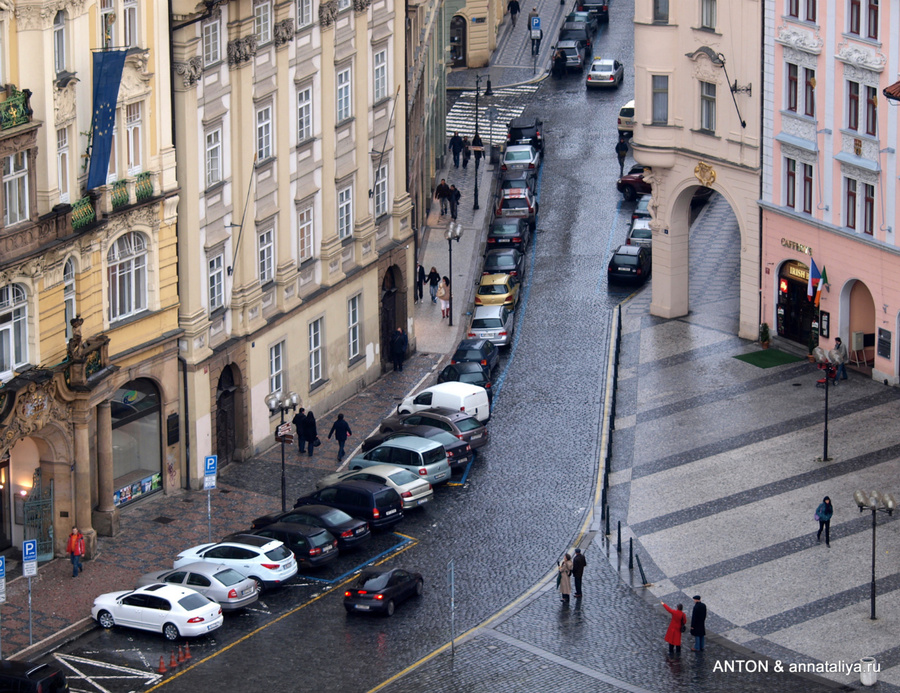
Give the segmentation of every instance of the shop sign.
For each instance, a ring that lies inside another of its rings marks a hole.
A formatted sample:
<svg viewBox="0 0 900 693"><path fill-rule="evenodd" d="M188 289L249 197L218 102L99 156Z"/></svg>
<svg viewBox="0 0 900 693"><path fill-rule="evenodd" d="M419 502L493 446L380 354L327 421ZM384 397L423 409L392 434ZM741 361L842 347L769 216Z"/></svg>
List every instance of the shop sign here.
<svg viewBox="0 0 900 693"><path fill-rule="evenodd" d="M891 359L891 349L892 335L891 331L879 327L878 331L877 348L878 356L882 358Z"/></svg>
<svg viewBox="0 0 900 693"><path fill-rule="evenodd" d="M809 276L809 269L798 263L792 263L794 262L786 264L785 269L786 274L791 278L803 281L804 282L808 282Z"/></svg>
<svg viewBox="0 0 900 693"><path fill-rule="evenodd" d="M781 245L796 251L812 256L813 252L810 246L803 245L785 238L781 238Z"/></svg>

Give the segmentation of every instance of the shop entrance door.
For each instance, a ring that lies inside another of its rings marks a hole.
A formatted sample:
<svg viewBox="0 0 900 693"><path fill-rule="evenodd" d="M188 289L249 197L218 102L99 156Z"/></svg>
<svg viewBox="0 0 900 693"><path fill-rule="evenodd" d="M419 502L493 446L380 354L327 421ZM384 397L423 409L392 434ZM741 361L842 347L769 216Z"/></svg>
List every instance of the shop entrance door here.
<svg viewBox="0 0 900 693"><path fill-rule="evenodd" d="M777 335L807 347L812 324L817 318L818 310L813 302L807 298L807 283L782 276L779 279L779 294L777 310Z"/></svg>

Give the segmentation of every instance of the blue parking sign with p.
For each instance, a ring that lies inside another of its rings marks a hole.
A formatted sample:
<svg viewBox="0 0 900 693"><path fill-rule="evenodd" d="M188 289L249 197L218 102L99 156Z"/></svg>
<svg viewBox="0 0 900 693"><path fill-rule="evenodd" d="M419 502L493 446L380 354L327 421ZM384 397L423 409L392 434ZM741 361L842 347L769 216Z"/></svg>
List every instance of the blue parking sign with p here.
<svg viewBox="0 0 900 693"><path fill-rule="evenodd" d="M24 540L22 549L23 557L23 561L37 561L37 540Z"/></svg>
<svg viewBox="0 0 900 693"><path fill-rule="evenodd" d="M215 475L217 472L217 455L212 455L205 457L205 468L204 475Z"/></svg>
<svg viewBox="0 0 900 693"><path fill-rule="evenodd" d="M540 17L531 17L531 30L536 31L540 31L541 27Z"/></svg>
<svg viewBox="0 0 900 693"><path fill-rule="evenodd" d="M0 580L5 580L6 575L5 572L5 558L4 556L0 556Z"/></svg>

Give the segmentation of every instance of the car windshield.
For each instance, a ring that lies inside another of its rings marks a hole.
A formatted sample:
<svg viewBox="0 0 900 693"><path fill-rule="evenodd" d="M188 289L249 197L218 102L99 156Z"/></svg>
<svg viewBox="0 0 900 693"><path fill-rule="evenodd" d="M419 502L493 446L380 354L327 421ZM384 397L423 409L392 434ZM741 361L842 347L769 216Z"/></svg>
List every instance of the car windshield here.
<svg viewBox="0 0 900 693"><path fill-rule="evenodd" d="M620 266L638 266L638 255L614 255L615 263Z"/></svg>
<svg viewBox="0 0 900 693"><path fill-rule="evenodd" d="M500 236L515 235L518 231L518 224L505 224L503 225L493 225L490 231L490 235L495 236Z"/></svg>
<svg viewBox="0 0 900 693"><path fill-rule="evenodd" d="M511 161L527 161L531 159L531 155L530 151L526 150L515 150L511 151L506 151L506 160Z"/></svg>
<svg viewBox="0 0 900 693"><path fill-rule="evenodd" d="M471 384L481 385L485 381L483 375L479 373L462 373L459 377L459 382ZM436 436L434 439L441 441Z"/></svg>
<svg viewBox="0 0 900 693"><path fill-rule="evenodd" d="M472 417L465 417L454 422L457 428L463 433L472 431L482 427L482 424L476 419Z"/></svg>
<svg viewBox="0 0 900 693"><path fill-rule="evenodd" d="M502 321L498 318L474 318L472 325L473 329L484 329L501 328L503 325Z"/></svg>
<svg viewBox="0 0 900 693"><path fill-rule="evenodd" d="M387 478L397 485L400 486L414 482L418 480L418 476L405 469L389 474Z"/></svg>
<svg viewBox="0 0 900 693"><path fill-rule="evenodd" d="M479 286L477 294L482 295L503 295L508 293L507 287L501 284L499 285L495 285L483 285Z"/></svg>
<svg viewBox="0 0 900 693"><path fill-rule="evenodd" d="M352 520L352 517L341 510L333 509L326 512L321 515L322 519L328 523L334 525L343 523Z"/></svg>
<svg viewBox="0 0 900 693"><path fill-rule="evenodd" d="M271 560L275 561L279 561L284 560L292 554L282 545L281 545L265 553L266 556Z"/></svg>
<svg viewBox="0 0 900 693"><path fill-rule="evenodd" d="M474 361L481 360L482 356L481 352L477 350L471 349L473 350L460 350L455 353L454 359L458 361Z"/></svg>
<svg viewBox="0 0 900 693"><path fill-rule="evenodd" d="M380 591L386 587L391 573L369 573L362 573L356 584L357 589L369 591Z"/></svg>
<svg viewBox="0 0 900 693"><path fill-rule="evenodd" d="M186 611L192 611L203 608L209 605L210 601L199 593L193 593L185 596L178 601L179 605Z"/></svg>
<svg viewBox="0 0 900 693"><path fill-rule="evenodd" d="M510 179L504 180L501 187L505 190L516 189L523 189L527 188L527 183L526 179L522 178L516 179Z"/></svg>
<svg viewBox="0 0 900 693"><path fill-rule="evenodd" d="M651 229L647 228L638 227L633 229L631 234L632 238L647 239L651 238Z"/></svg>
<svg viewBox="0 0 900 693"><path fill-rule="evenodd" d="M221 571L215 574L214 578L224 586L230 586L238 583L246 579L243 575L234 570L229 568Z"/></svg>
<svg viewBox="0 0 900 693"><path fill-rule="evenodd" d="M437 447L433 449L425 452L422 455L425 466L427 466L438 463L445 459L446 453L443 447Z"/></svg>
<svg viewBox="0 0 900 693"><path fill-rule="evenodd" d="M527 200L524 198L504 198L501 207L504 209L527 209L529 206Z"/></svg>

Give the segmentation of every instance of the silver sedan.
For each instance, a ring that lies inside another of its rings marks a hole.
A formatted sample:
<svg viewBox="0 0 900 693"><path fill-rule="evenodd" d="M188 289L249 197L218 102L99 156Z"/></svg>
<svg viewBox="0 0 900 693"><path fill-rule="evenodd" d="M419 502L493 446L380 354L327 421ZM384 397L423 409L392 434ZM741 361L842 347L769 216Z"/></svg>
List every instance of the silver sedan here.
<svg viewBox="0 0 900 693"><path fill-rule="evenodd" d="M138 581L138 587L161 583L177 585L198 592L221 606L223 610L234 610L243 608L256 602L259 596L255 581L224 565L202 562L196 562L178 568L152 572L141 577Z"/></svg>
<svg viewBox="0 0 900 693"><path fill-rule="evenodd" d="M586 78L586 87L607 87L618 88L621 84L624 78L624 67L618 60L597 58L593 60L588 74Z"/></svg>
<svg viewBox="0 0 900 693"><path fill-rule="evenodd" d="M507 146L501 165L501 171L514 170L534 170L538 168L540 163L540 155L538 151L528 143L524 145L511 145Z"/></svg>
<svg viewBox="0 0 900 693"><path fill-rule="evenodd" d="M431 484L407 469L388 464L377 464L361 470L357 469L338 472L325 476L317 482L316 488L321 489L348 479L356 479L376 482L394 489L400 495L404 510L416 507L425 504L433 499L434 493Z"/></svg>
<svg viewBox="0 0 900 693"><path fill-rule="evenodd" d="M467 335L468 339L488 339L498 347L511 345L514 328L514 314L505 306L477 306L474 311L472 321Z"/></svg>

